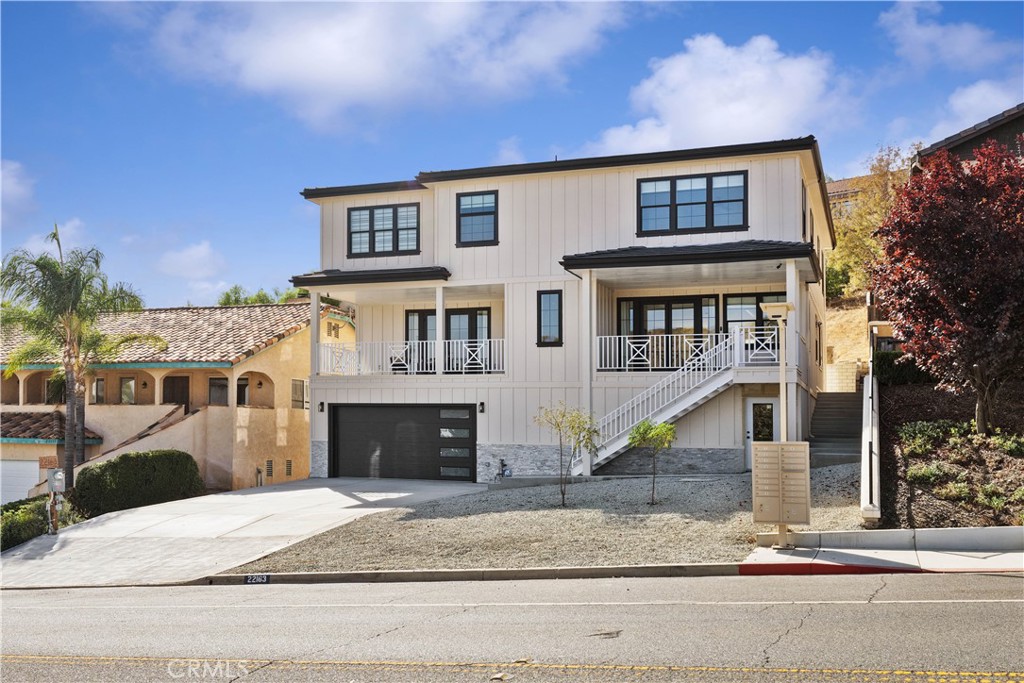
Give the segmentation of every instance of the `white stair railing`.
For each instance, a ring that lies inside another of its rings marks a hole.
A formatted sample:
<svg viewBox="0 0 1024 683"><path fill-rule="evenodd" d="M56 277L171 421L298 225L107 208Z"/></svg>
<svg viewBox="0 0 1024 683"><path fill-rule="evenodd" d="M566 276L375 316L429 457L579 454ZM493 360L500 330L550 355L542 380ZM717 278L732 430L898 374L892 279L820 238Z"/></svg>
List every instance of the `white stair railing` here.
<svg viewBox="0 0 1024 683"><path fill-rule="evenodd" d="M611 442L619 440L640 421L651 418L706 383L712 378L730 368L760 366L778 363L778 328L774 326L758 327L736 327L728 333L686 336L686 360L680 368L598 420L598 457L605 455Z"/></svg>
<svg viewBox="0 0 1024 683"><path fill-rule="evenodd" d="M599 436L599 449L613 440L622 436L643 420L651 417L719 373L734 365L733 337L740 337L735 334L704 334L704 344L693 347L693 351L683 366L605 416L598 422Z"/></svg>

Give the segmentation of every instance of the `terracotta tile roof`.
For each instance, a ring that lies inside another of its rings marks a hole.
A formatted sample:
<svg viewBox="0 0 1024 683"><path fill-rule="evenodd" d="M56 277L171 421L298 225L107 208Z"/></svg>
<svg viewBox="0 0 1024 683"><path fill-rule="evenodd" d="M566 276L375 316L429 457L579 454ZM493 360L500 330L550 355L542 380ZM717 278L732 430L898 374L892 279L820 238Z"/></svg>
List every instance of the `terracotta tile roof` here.
<svg viewBox="0 0 1024 683"><path fill-rule="evenodd" d="M4 412L0 418L0 438L9 439L35 439L64 442L65 433L65 421L63 412L55 410L51 412ZM84 432L86 440L102 441L102 437L86 427Z"/></svg>
<svg viewBox="0 0 1024 683"><path fill-rule="evenodd" d="M836 180L827 183L827 191L830 200L834 200L861 192L862 181L870 176L863 175L854 177Z"/></svg>
<svg viewBox="0 0 1024 683"><path fill-rule="evenodd" d="M308 326L310 315L310 303L183 308L147 309L136 312L103 315L100 319L99 328L110 334L144 333L157 335L167 342L167 350L158 352L146 344L136 344L123 348L116 358L105 362L128 363L180 363L215 362L235 364ZM19 330L4 329L0 346L0 363L5 363L11 352L26 340Z"/></svg>

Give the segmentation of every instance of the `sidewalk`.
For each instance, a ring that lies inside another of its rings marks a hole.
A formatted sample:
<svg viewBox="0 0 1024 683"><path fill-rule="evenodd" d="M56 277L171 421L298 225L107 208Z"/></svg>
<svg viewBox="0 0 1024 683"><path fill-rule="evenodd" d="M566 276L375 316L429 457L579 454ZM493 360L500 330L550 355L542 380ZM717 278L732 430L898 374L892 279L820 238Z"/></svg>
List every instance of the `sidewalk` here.
<svg viewBox="0 0 1024 683"><path fill-rule="evenodd" d="M740 566L740 575L844 574L861 573L927 572L1024 572L1024 527L987 527L983 528L968 528L791 533L790 538L795 547L791 549L775 549L769 546L775 539L775 534L758 534L759 547Z"/></svg>

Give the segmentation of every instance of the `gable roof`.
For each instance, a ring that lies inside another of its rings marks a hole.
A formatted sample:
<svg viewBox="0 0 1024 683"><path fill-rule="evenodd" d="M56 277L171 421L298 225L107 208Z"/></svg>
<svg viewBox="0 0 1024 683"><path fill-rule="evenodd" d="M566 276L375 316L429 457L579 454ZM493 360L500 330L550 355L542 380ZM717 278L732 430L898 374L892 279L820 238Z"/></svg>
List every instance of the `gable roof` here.
<svg viewBox="0 0 1024 683"><path fill-rule="evenodd" d="M155 365L197 364L201 366L226 367L234 365L308 326L310 321L310 303L146 309L140 311L101 315L98 323L101 330L109 334L154 334L168 343L165 350L157 351L147 344L133 344L122 349L117 358L97 365L99 367L124 364ZM27 339L22 331L4 329L0 346L0 363L5 365L11 352ZM59 360L53 357L48 364L54 364Z"/></svg>
<svg viewBox="0 0 1024 683"><path fill-rule="evenodd" d="M941 149L950 150L955 147L959 147L979 138L987 138L995 129L1012 124L1020 118L1024 125L1024 102L1017 105L973 126L969 127L920 150L914 158L916 163ZM1018 127L1014 132L1021 132Z"/></svg>
<svg viewBox="0 0 1024 683"><path fill-rule="evenodd" d="M65 418L62 412L56 410L49 412L4 412L2 421L0 421L0 439L7 442L63 443L65 436ZM86 444L97 444L102 442L102 437L85 426L84 431L84 436Z"/></svg>
<svg viewBox="0 0 1024 683"><path fill-rule="evenodd" d="M831 181L826 184L829 200L834 201L858 194L862 189L863 184L869 176L866 175L852 177Z"/></svg>

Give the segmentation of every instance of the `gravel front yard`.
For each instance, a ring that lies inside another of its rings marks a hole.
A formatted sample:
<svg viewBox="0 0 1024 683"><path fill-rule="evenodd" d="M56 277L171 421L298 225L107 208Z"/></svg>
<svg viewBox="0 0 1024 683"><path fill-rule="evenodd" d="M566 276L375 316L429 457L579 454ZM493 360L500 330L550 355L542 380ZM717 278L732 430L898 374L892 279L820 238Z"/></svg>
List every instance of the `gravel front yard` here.
<svg viewBox="0 0 1024 683"><path fill-rule="evenodd" d="M558 486L544 486L483 492L370 515L294 545L252 563L233 569L230 573L547 567L730 562L744 559L751 552L756 532L772 531L774 527L751 522L751 483L749 475L720 475L699 481L678 475L657 478L658 505L650 507L650 478L626 478L569 485L568 508L560 508ZM859 465L845 465L812 470L812 529L837 530L860 528L858 490Z"/></svg>

